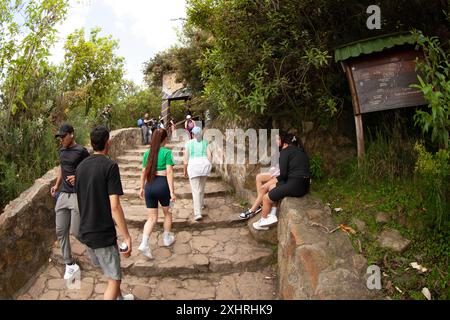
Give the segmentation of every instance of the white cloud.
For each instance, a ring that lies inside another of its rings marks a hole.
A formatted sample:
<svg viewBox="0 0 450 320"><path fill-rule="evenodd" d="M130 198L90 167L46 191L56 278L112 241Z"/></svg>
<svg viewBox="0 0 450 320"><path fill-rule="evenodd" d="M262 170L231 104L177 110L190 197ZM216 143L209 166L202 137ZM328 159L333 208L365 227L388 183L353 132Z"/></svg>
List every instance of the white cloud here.
<svg viewBox="0 0 450 320"><path fill-rule="evenodd" d="M106 6L111 7L118 20L122 23L129 24L129 29L133 37L137 39L143 40L148 47L156 51L164 50L177 42L176 31L173 29L181 26L181 21L173 19L185 18L185 0L167 0L163 1L155 0L129 0L125 1L121 0L102 0Z"/></svg>
<svg viewBox="0 0 450 320"><path fill-rule="evenodd" d="M70 0L70 6L67 19L61 25L57 26L59 40L52 50L52 56L50 60L55 63L61 63L65 57L63 48L66 37L75 30L83 27L88 28L94 25L99 25L106 34L112 34L113 38L118 39L120 44L119 54L125 57L126 77L130 78L138 84L142 84L142 63L158 52L164 50L177 43L176 28L182 28L182 19L186 17L185 8L185 0Z"/></svg>
<svg viewBox="0 0 450 320"><path fill-rule="evenodd" d="M85 26L87 21L87 17L90 9L89 2L90 1L70 0L67 19L62 23L56 26L58 32L57 36L58 40L54 47L51 51L52 55L49 60L54 63L58 63L63 61L64 57L64 43L67 36L76 30L81 28Z"/></svg>

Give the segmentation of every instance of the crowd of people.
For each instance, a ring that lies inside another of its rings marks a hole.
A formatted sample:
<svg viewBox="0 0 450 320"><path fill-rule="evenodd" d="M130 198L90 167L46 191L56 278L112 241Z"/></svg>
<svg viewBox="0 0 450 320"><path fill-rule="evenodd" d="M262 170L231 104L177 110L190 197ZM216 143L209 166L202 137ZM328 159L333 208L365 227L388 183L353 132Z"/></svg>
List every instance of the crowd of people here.
<svg viewBox="0 0 450 320"><path fill-rule="evenodd" d="M56 135L61 141L59 174L56 183L51 189L52 196L56 197L56 231L66 266L64 279L69 280L81 269L72 258L69 237L70 232L85 245L94 266L101 268L108 282L104 295L104 299L135 299L132 295L122 295L120 288L122 276L119 259L129 257L132 249L132 241L126 223L120 200L123 191L118 164L107 157L110 145L109 130L104 126L97 127L89 134L93 151L92 155L83 147L77 144L74 137L74 127L64 124ZM172 150L166 147L171 135L159 122L145 114L140 124L142 131L143 143L149 146L142 159L139 197L144 200L149 215L142 232L142 239L138 248L139 252L149 259L154 259L149 240L158 218L158 208L161 207L164 215L163 232L163 245L169 247L177 240L172 230L172 208L177 199L174 184L174 164ZM279 166L256 176L257 197L251 208L239 214L241 219L248 219L261 212L261 218L252 225L257 230L267 230L277 222L277 208L281 200L286 197L301 197L309 191L310 176L308 156L295 135L283 132L276 138L280 151ZM190 138L184 146L183 165L184 176L189 178L193 199L193 220L199 222L203 217L205 188L207 179L212 169L212 153L207 141L203 137L202 129L194 124L191 114L187 114L185 122L185 129ZM174 130L175 124L172 118L169 126ZM118 235L121 239L122 247L118 246Z"/></svg>

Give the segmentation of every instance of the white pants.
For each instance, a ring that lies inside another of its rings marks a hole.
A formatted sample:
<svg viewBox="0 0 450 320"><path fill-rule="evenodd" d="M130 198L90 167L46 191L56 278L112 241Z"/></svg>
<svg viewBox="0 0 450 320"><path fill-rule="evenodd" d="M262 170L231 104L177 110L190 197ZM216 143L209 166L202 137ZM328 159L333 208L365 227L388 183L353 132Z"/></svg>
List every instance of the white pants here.
<svg viewBox="0 0 450 320"><path fill-rule="evenodd" d="M203 214L202 213L202 208L204 204L204 195L207 176L199 176L194 178L190 178L190 183L193 197L194 213L195 216Z"/></svg>

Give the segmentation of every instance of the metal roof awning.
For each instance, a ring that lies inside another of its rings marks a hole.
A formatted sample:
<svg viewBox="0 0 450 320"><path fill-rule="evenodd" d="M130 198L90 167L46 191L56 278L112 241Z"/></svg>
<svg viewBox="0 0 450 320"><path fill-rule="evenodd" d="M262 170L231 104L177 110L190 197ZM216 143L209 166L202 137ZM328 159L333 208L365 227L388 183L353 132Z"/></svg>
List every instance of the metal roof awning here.
<svg viewBox="0 0 450 320"><path fill-rule="evenodd" d="M192 98L192 93L190 89L186 88L182 88L178 90L171 94L164 93L162 99L163 100L175 101L176 100L188 100Z"/></svg>
<svg viewBox="0 0 450 320"><path fill-rule="evenodd" d="M415 44L416 42L414 36L409 32L404 33L400 33L390 34L372 38L362 40L354 42L335 48L335 62L337 62L360 56L360 55L383 51L385 49L391 48L395 46L409 44Z"/></svg>

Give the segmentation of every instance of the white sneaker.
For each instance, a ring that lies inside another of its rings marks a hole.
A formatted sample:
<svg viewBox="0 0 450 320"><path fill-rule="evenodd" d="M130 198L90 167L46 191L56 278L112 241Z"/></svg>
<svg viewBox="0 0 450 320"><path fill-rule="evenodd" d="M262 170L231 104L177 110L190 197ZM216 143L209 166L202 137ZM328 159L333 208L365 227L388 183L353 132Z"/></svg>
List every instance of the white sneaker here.
<svg viewBox="0 0 450 320"><path fill-rule="evenodd" d="M168 247L172 245L174 243L175 239L174 235L170 233L168 236L163 236L163 240L164 246Z"/></svg>
<svg viewBox="0 0 450 320"><path fill-rule="evenodd" d="M276 212L274 213L271 211L268 216L268 217L272 217L271 216L276 218L277 217Z"/></svg>
<svg viewBox="0 0 450 320"><path fill-rule="evenodd" d="M150 259L153 259L153 256L151 250L149 246L143 246L143 244L141 244L138 249L143 255Z"/></svg>
<svg viewBox="0 0 450 320"><path fill-rule="evenodd" d="M261 218L261 219L253 223L253 228L257 230L270 230L268 229L270 228L266 227L261 226L261 223L267 219Z"/></svg>
<svg viewBox="0 0 450 320"><path fill-rule="evenodd" d="M130 293L131 294L127 294L123 296L117 298L117 300L135 300L134 295Z"/></svg>
<svg viewBox="0 0 450 320"><path fill-rule="evenodd" d="M194 220L197 221L201 220L203 217L201 214L199 215L195 215Z"/></svg>
<svg viewBox="0 0 450 320"><path fill-rule="evenodd" d="M268 217L261 222L260 225L262 227L267 227L272 225L278 222L276 215L268 215Z"/></svg>
<svg viewBox="0 0 450 320"><path fill-rule="evenodd" d="M75 263L72 265L66 265L64 277L64 281L65 280L71 279L74 275L74 274L80 270L80 267Z"/></svg>

